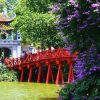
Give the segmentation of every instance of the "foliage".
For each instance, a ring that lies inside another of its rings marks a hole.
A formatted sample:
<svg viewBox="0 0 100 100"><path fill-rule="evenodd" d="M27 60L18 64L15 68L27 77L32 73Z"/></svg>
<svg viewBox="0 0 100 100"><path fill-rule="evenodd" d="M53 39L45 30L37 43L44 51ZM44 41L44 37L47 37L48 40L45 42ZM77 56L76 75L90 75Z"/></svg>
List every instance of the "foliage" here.
<svg viewBox="0 0 100 100"><path fill-rule="evenodd" d="M73 90L74 92L75 84L68 84L66 85L60 90L59 94L62 98L62 100L71 100L72 94ZM66 95L67 95L67 96L66 97Z"/></svg>
<svg viewBox="0 0 100 100"><path fill-rule="evenodd" d="M5 2L7 9L11 11L11 10L15 10L13 9L15 8L17 3L18 3L18 0L5 0Z"/></svg>
<svg viewBox="0 0 100 100"><path fill-rule="evenodd" d="M98 89L99 88L97 84L100 82L100 79L97 77L99 76L94 74L96 73L91 73L92 70L96 71L97 69L100 73L100 34L100 1L98 0L68 0L64 1L62 0L58 0L61 1L57 4L51 7L53 12L51 13L56 13L58 19L56 23L55 23L58 30L62 32L67 39L67 46L71 46L71 50L78 50L79 52L79 56L75 61L75 67L74 65L76 80L76 84L72 84L71 87L72 87L71 90L73 90L73 86L75 85L74 91L72 96L74 100L95 100L96 96L100 96ZM60 93L62 97L66 98L69 100L68 97L72 98L70 96L68 93L71 91L67 92L67 87L64 87L61 91ZM79 81L80 79L80 83ZM69 90L69 87L68 88Z"/></svg>
<svg viewBox="0 0 100 100"><path fill-rule="evenodd" d="M28 6L27 4L29 1L26 2L25 0L22 1L20 1L18 6L16 7L16 11L17 17L13 23L11 24L16 27L15 28L20 30L22 34L22 40L23 44L30 44L32 43L38 45L36 44L40 44L42 48L48 47L52 45L53 46L63 46L63 40L60 34L59 35L56 29L55 30L54 24L55 18L54 20L54 15L53 15L46 13L44 13L37 10L41 9L40 10L43 8L40 8L36 10L30 10L29 7L33 6L34 9L34 7L38 8L35 4L35 7L34 5ZM39 2L41 3L41 1L36 1ZM39 5L38 5L39 7L41 6Z"/></svg>
<svg viewBox="0 0 100 100"><path fill-rule="evenodd" d="M3 31L0 36L2 39L6 39L6 35Z"/></svg>
<svg viewBox="0 0 100 100"><path fill-rule="evenodd" d="M76 50L80 50L82 51L87 49L91 47L91 44L95 44L95 45L100 51L99 47L100 49L100 38L99 40L100 34L97 33L100 33L100 27L99 29L100 21L100 2L97 0L91 1L93 0L83 0L82 2L79 0L73 1L75 0L66 0L65 2L60 4L54 5L53 9L59 13L61 17L58 18L59 20L56 24L59 30L63 31L67 37L67 41L68 45L73 45L73 48ZM59 9L55 9L55 6L58 6L60 8L58 12L58 10Z"/></svg>
<svg viewBox="0 0 100 100"><path fill-rule="evenodd" d="M55 0L30 0L26 1L26 4L29 9L33 12L43 13L47 13L49 9L49 6L53 3L57 1Z"/></svg>
<svg viewBox="0 0 100 100"><path fill-rule="evenodd" d="M100 98L100 94L99 90L100 92L99 84L100 86L100 81L99 76L100 74L98 70L94 71L92 71L92 73L84 78L84 79L77 82L78 83L69 84L65 86L61 89L60 94L59 92L60 96L64 99L62 100L99 100Z"/></svg>
<svg viewBox="0 0 100 100"><path fill-rule="evenodd" d="M91 46L91 48L85 51L80 53L79 56L78 60L77 58L76 61L75 66L74 67L76 71L75 70L76 76L76 78L79 80L83 79L84 77L90 73L91 68L98 67L99 67L100 63L99 60L100 62L100 54L98 54L98 52L96 48L97 47Z"/></svg>
<svg viewBox="0 0 100 100"><path fill-rule="evenodd" d="M17 73L13 71L8 69L7 67L6 69L6 66L0 64L0 81L8 81L6 82L18 81L17 77Z"/></svg>
<svg viewBox="0 0 100 100"><path fill-rule="evenodd" d="M98 66L100 65L99 61L100 59L100 34L98 34L100 31L100 9L100 2L97 0L91 1L93 0L85 0L81 2L80 0L75 1L73 0L69 0L59 3L53 6L52 9L54 9L57 14L61 14L58 18L58 22L56 22L56 24L59 30L64 32L63 33L67 38L67 44L71 46L73 50L78 50L79 52L79 57L77 62L76 63L76 68L77 66L76 72L80 72L82 76L82 73L88 73L84 71L89 70L91 67ZM84 67L84 68L82 67L83 65Z"/></svg>
<svg viewBox="0 0 100 100"><path fill-rule="evenodd" d="M8 16L12 17L15 16L14 10L17 4L17 0L0 0L0 12L3 12L7 10L7 12Z"/></svg>
<svg viewBox="0 0 100 100"><path fill-rule="evenodd" d="M2 12L3 7L5 4L4 0L0 0L0 12Z"/></svg>
<svg viewBox="0 0 100 100"><path fill-rule="evenodd" d="M1 7L4 3L5 4L4 0L0 0L0 5Z"/></svg>

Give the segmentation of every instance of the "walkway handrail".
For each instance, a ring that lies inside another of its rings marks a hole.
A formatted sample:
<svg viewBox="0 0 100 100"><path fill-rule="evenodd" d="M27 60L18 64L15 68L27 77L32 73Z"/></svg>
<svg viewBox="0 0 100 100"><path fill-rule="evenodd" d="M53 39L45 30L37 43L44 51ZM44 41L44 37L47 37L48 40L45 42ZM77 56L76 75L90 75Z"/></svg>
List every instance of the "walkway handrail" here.
<svg viewBox="0 0 100 100"><path fill-rule="evenodd" d="M70 69L69 67L68 81L69 83L74 81L73 65L75 58L77 58L77 56L78 52L76 52L72 54L66 49L68 48L57 48L59 49L49 50L45 50L41 52L38 52L34 54L30 53L26 54L25 55L18 58L6 58L4 62L5 62L5 63L8 67L8 68L20 70L22 71L21 73L21 77L20 79L22 82L23 78L24 68L28 69L27 68L31 71L29 73L29 77L28 81L32 80L31 79L31 76L33 68L33 67L30 66L34 65L38 67L39 67L38 77L37 82L41 81L40 80L40 75L42 74L40 74L42 69L41 68L43 67L41 67L44 62L48 67L47 78L46 83L48 83L49 79L48 79L50 76L51 74L52 80L54 80L53 77L51 69L52 68L52 64L54 63L58 66L58 70L56 82L57 85L60 79L58 78L61 78L62 82L63 83L64 83L63 80L64 82L63 77L62 68L65 61L67 61L65 62L69 65Z"/></svg>

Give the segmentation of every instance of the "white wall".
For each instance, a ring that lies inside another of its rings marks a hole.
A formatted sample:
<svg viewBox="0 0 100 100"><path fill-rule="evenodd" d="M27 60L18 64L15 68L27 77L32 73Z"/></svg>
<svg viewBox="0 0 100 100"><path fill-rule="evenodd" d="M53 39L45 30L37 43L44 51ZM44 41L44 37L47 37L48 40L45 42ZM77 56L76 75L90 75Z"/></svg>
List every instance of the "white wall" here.
<svg viewBox="0 0 100 100"><path fill-rule="evenodd" d="M17 46L17 57L20 57L21 55L21 46Z"/></svg>
<svg viewBox="0 0 100 100"><path fill-rule="evenodd" d="M17 47L15 46L13 46L12 56L13 58L17 58Z"/></svg>

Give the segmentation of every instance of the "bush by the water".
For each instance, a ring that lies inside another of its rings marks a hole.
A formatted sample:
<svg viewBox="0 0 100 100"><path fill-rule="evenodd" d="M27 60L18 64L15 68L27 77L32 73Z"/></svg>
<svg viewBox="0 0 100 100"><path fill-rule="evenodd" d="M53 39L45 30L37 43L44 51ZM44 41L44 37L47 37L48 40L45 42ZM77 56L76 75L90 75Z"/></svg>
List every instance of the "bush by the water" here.
<svg viewBox="0 0 100 100"><path fill-rule="evenodd" d="M94 72L93 72L89 75L84 78L84 79L72 84L68 84L64 87L62 88L59 94L60 94L60 95L63 99L64 100L100 100L100 79L99 78L100 74L98 70Z"/></svg>
<svg viewBox="0 0 100 100"><path fill-rule="evenodd" d="M8 69L8 67L7 69L5 65L0 65L0 81L8 81L6 82L18 81L17 77L17 73L15 71L11 70Z"/></svg>

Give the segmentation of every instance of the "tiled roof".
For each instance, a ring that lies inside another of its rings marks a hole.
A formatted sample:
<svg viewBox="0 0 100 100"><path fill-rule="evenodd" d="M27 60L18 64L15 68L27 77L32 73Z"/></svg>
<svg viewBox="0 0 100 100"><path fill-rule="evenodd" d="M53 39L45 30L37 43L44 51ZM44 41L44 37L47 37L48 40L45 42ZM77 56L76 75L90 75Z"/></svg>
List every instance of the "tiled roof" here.
<svg viewBox="0 0 100 100"><path fill-rule="evenodd" d="M4 23L11 22L13 20L11 18L4 14L0 13L0 23Z"/></svg>

